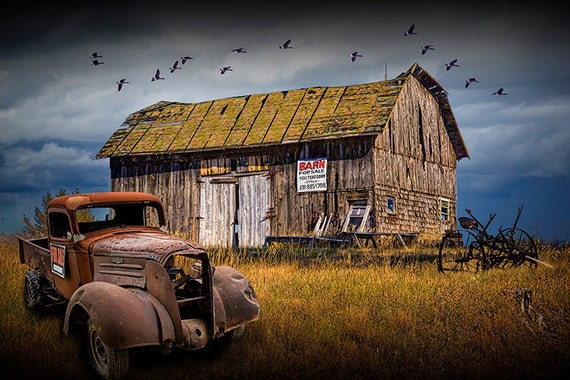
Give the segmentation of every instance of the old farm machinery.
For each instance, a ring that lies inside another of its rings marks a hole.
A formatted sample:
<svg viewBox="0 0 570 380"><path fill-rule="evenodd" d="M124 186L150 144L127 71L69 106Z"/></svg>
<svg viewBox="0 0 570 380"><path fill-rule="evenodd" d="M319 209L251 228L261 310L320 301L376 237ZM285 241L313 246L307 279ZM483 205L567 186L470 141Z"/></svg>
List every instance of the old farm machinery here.
<svg viewBox="0 0 570 380"><path fill-rule="evenodd" d="M517 227L523 206L520 206L512 226L508 228L500 227L496 235L489 234L488 229L496 214L491 214L488 221L484 224L475 217L469 209L464 210L471 217L459 217L458 220L463 230L463 233L454 230L445 234L439 247L438 262L438 268L439 272L458 271L465 271L474 272L494 268L505 268L516 267L524 265L532 267L536 267L539 263L537 246L532 237L525 231Z"/></svg>

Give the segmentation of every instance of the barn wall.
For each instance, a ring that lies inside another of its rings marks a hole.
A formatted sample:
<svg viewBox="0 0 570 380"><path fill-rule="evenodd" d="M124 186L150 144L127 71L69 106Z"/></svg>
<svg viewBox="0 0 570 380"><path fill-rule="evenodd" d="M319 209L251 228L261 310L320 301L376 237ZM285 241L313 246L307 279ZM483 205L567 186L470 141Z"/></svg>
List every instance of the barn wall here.
<svg viewBox="0 0 570 380"><path fill-rule="evenodd" d="M294 154L289 154L288 161L270 166L271 188L271 200L275 215L272 219L271 230L271 235L287 235L306 234L312 231L316 222L321 214L333 217L330 225L329 232L333 232L339 229L349 207L349 200L357 198L366 200L373 192L373 156L374 136L362 136L358 138L329 140L306 143L298 146ZM327 168L327 192L296 193L297 159L326 157L328 161Z"/></svg>
<svg viewBox="0 0 570 380"><path fill-rule="evenodd" d="M189 156L136 156L111 159L111 191L142 191L151 193L159 197L164 203L170 232L187 236L192 239L199 240L200 218L208 216L200 215L200 184L202 180L201 174L207 176L231 175L230 167L233 161L237 162L236 175L265 172L270 184L270 206L272 210L270 218L270 234L277 235L306 234L311 231L321 213L334 216L330 229L331 232L338 228L347 212L349 199L360 198L368 198L374 191L373 181L372 148L374 144L374 137L362 137L355 139L333 140L309 143L287 147L276 147L270 152L257 155L251 153L246 156L235 155L228 157L203 157L198 161L191 162ZM328 192L296 193L296 167L298 158L328 157Z"/></svg>
<svg viewBox="0 0 570 380"><path fill-rule="evenodd" d="M376 166L374 174L376 178L374 218L378 224L377 228L387 232L404 231L411 232L418 231L438 234L451 227L454 223L456 212L456 154L447 135L437 102L425 88L413 77L409 77L400 94L395 106L390 120L382 134L378 136L374 149ZM440 197L449 200L450 216L446 222L440 219ZM396 213L390 213L387 209L387 200L388 196L396 198Z"/></svg>
<svg viewBox="0 0 570 380"><path fill-rule="evenodd" d="M179 157L169 156L168 158L143 156L134 156L130 157L111 158L111 191L139 191L151 193L159 197L164 204L167 220L167 227L170 232L182 235L197 241L199 236L200 214L200 174L199 163L187 161L185 157Z"/></svg>

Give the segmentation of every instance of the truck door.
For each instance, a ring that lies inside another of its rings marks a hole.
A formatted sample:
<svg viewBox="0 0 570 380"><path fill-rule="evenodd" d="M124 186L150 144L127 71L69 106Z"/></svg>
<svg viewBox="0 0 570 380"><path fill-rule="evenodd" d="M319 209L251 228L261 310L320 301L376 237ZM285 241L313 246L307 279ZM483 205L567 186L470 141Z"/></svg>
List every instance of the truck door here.
<svg viewBox="0 0 570 380"><path fill-rule="evenodd" d="M45 274L47 278L53 279L55 287L60 294L68 300L79 286L81 281L79 275L77 259L72 247L73 242L71 224L67 212L51 211L48 215L49 239L50 261L48 264L50 275Z"/></svg>

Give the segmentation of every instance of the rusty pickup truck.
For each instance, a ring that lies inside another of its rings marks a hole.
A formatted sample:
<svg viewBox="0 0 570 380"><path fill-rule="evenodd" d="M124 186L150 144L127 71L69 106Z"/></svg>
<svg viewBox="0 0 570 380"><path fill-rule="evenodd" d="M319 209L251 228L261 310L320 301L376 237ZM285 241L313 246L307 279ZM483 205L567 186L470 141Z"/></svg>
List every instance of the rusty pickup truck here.
<svg viewBox="0 0 570 380"><path fill-rule="evenodd" d="M28 240L18 237L20 262L30 267L24 277L24 300L28 309L35 310L52 304L63 303L66 307L62 330L66 335L83 325L90 362L98 374L107 379L124 377L129 366L129 350L136 348L154 348L166 355L174 349L189 350L201 349L213 342L230 340L240 337L247 324L258 319L260 307L255 291L246 277L234 268L227 266L214 266L210 263L207 251L199 244L167 234L163 205L155 195L135 192L105 192L62 196L50 201L47 209L48 237Z"/></svg>

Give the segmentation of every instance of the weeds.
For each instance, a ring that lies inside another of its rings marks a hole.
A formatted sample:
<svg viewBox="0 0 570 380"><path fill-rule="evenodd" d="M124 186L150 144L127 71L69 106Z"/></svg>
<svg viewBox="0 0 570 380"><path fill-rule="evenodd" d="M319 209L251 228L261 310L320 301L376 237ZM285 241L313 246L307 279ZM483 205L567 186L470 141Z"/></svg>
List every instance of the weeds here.
<svg viewBox="0 0 570 380"><path fill-rule="evenodd" d="M275 244L267 248L235 251L216 249L209 252L214 265L232 265L246 275L256 289L261 305L261 318L249 325L243 337L220 352L209 350L197 352L175 352L165 357L155 353L133 352L130 376L139 379L202 377L207 378L339 378L348 379L389 378L564 378L570 373L570 261L568 247L541 247L540 259L552 264L554 268L518 268L472 273L439 274L435 265L436 248L344 249L306 249ZM33 314L24 309L21 295L25 266L19 264L16 244L0 244L0 275L4 288L0 295L0 355L2 359L2 374L9 374L11 378L27 378L35 376L58 378L88 378L92 375L80 340L65 337L61 331L62 309ZM529 289L532 293L532 310L522 310L515 289Z"/></svg>

